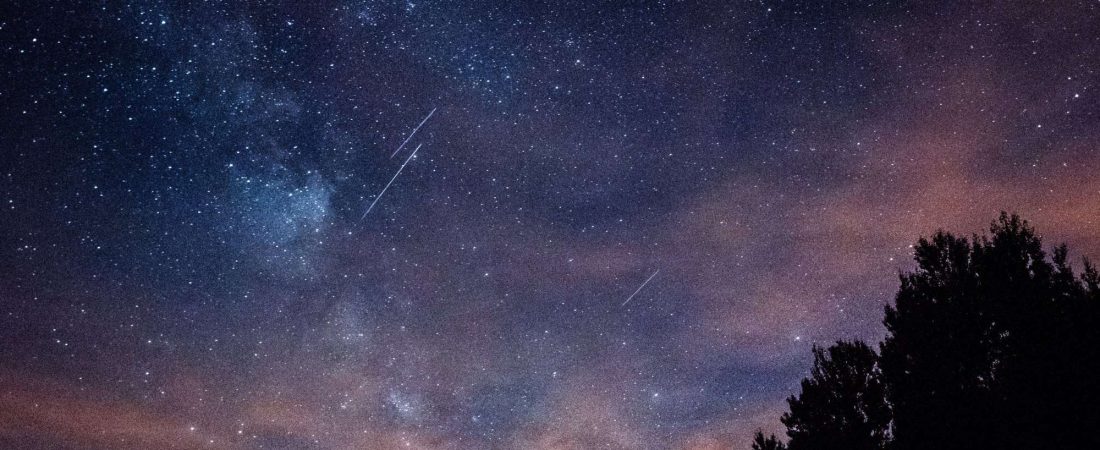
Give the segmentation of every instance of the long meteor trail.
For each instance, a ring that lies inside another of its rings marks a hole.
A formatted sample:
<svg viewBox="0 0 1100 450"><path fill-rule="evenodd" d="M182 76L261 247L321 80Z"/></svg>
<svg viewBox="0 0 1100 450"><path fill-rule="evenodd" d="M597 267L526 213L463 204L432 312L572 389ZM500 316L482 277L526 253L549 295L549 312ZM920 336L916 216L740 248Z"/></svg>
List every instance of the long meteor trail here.
<svg viewBox="0 0 1100 450"><path fill-rule="evenodd" d="M650 280L651 280L659 273L659 269L658 269L641 284L634 293L629 296L621 305L621 307L625 306L628 303L648 284Z"/></svg>
<svg viewBox="0 0 1100 450"><path fill-rule="evenodd" d="M392 159L409 141L424 124L433 115L437 108L433 108L429 113L413 130L409 135L395 151L391 155Z"/></svg>
<svg viewBox="0 0 1100 450"><path fill-rule="evenodd" d="M404 168L411 160L419 149L423 144L419 144L413 151L403 164L400 167L391 180L387 183L383 189L376 197L364 213L360 220L363 220L390 186L393 183Z"/></svg>

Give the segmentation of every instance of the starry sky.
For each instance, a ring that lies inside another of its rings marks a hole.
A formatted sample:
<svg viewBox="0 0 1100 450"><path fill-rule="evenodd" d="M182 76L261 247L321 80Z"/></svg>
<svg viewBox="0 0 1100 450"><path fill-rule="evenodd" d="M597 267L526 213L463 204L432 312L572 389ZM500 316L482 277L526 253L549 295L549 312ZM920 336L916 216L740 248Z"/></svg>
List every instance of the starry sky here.
<svg viewBox="0 0 1100 450"><path fill-rule="evenodd" d="M810 346L843 338L880 339L882 307L893 299L898 272L911 268L911 243L941 227L965 234L983 231L1001 210L1020 212L1051 242L1067 242L1076 256L1100 256L1100 6L1094 1L884 2L548 2L434 1L163 2L8 2L0 17L0 448L174 448L669 449L746 448L753 430L777 431L784 401L810 369Z"/></svg>

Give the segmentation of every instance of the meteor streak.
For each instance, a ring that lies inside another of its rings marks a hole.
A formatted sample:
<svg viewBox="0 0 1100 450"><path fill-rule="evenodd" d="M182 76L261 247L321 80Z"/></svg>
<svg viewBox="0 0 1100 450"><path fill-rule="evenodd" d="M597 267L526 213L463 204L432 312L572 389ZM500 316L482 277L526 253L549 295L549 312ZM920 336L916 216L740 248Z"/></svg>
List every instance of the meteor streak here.
<svg viewBox="0 0 1100 450"><path fill-rule="evenodd" d="M621 307L624 306L632 300L649 282L651 280L659 273L659 268L654 273L641 284L634 293L629 296L621 305Z"/></svg>
<svg viewBox="0 0 1100 450"><path fill-rule="evenodd" d="M429 113L413 130L409 135L395 151L391 156L392 159L409 141L424 124L434 113L438 108L433 108Z"/></svg>
<svg viewBox="0 0 1100 450"><path fill-rule="evenodd" d="M376 197L364 213L360 220L363 220L390 186L408 163L409 163L419 149L423 144L419 144L413 151L403 164L400 167L391 180L387 183L383 189Z"/></svg>

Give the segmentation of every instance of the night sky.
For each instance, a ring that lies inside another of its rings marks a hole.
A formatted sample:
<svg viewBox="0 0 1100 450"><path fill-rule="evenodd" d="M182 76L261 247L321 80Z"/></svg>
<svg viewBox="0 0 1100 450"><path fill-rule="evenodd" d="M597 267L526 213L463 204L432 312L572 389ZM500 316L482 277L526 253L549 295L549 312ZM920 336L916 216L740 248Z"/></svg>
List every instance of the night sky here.
<svg viewBox="0 0 1100 450"><path fill-rule="evenodd" d="M911 269L911 243L941 227L967 235L983 231L1002 209L1030 219L1048 243L1067 242L1076 256L1100 256L1100 9L1096 2L668 2L326 1L273 4L234 2L8 2L0 10L0 448L309 448L588 449L747 448L753 430L776 431L785 401L809 370L812 346L843 338L882 339L882 308L893 299L899 271Z"/></svg>

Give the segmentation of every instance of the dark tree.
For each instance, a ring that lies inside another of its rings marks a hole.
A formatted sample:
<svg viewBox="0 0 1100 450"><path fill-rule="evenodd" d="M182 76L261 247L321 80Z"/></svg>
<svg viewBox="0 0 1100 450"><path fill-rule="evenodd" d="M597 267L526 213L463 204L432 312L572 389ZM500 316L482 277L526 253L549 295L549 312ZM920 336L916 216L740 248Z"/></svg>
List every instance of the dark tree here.
<svg viewBox="0 0 1100 450"><path fill-rule="evenodd" d="M1021 218L1003 213L985 237L961 238L941 231L929 239L921 239L915 248L916 271L903 274L894 305L886 307L884 323L887 333L878 356L863 344L841 342L825 351L815 347L812 376L802 382L802 395L789 398L790 412L783 417L792 450L846 448L941 449L1100 448L1100 405L1100 274L1086 259L1080 276L1069 265L1066 247L1058 247L1048 256L1037 233ZM759 435L754 447L773 443Z"/></svg>
<svg viewBox="0 0 1100 450"><path fill-rule="evenodd" d="M785 450L786 446L777 440L776 436L772 435L766 438L764 437L763 433L758 431L755 435L752 445L752 450Z"/></svg>
<svg viewBox="0 0 1100 450"><path fill-rule="evenodd" d="M955 448L971 446L988 426L992 407L989 389L995 371L993 344L997 337L989 325L990 320L977 296L979 281L974 269L969 241L940 232L930 240L920 239L914 254L920 268L916 272L903 275L895 307L887 307L885 322L889 335L883 344L881 363L885 381L889 384L889 398L894 410L894 428L895 448Z"/></svg>
<svg viewBox="0 0 1100 450"><path fill-rule="evenodd" d="M885 394L877 364L877 354L863 342L845 342L841 341L825 350L815 346L813 350L814 360L811 376L801 382L801 395L788 398L789 410L780 420L787 426L789 439L787 446L790 450L824 449L879 450L885 448L887 442L890 412L885 402Z"/></svg>
<svg viewBox="0 0 1100 450"><path fill-rule="evenodd" d="M1084 277L1077 277L1067 263L1066 247L1057 248L1048 262L1039 237L1019 217L1003 214L991 228L991 237L976 237L971 241L940 232L930 240L921 239L916 248L917 271L903 275L895 306L886 308L885 324L888 334L882 346L881 365L893 411L894 449L1057 448L1099 448L1095 433L1080 433L1100 423L1094 404L1098 399L1095 378L1098 359L1098 307L1095 272L1087 263Z"/></svg>

